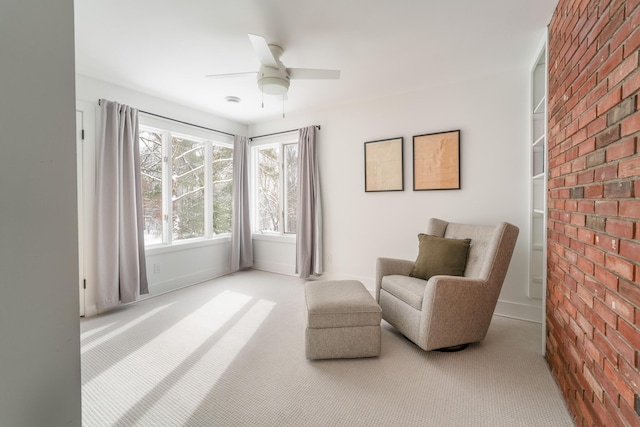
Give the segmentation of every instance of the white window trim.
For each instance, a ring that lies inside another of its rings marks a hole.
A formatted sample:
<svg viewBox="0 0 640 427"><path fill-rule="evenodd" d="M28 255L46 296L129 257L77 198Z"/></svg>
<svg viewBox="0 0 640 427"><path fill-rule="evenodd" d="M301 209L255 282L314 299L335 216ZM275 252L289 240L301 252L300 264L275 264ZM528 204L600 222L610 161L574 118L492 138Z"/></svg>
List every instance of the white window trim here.
<svg viewBox="0 0 640 427"><path fill-rule="evenodd" d="M169 138L173 136L182 137L204 143L205 157L205 164L211 163L213 145L218 145L233 149L233 137L227 135L148 115L141 113L139 117L139 124L141 128L161 133L163 137L163 161L162 174L163 184L171 181L171 146ZM173 241L172 216L172 190L170 185L163 185L163 242L145 245L146 254L155 254L218 244L229 242L231 237L231 233L213 234L212 214L213 190L212 185L205 187L205 228L203 237ZM212 168L205 168L205 181L210 182L212 178Z"/></svg>

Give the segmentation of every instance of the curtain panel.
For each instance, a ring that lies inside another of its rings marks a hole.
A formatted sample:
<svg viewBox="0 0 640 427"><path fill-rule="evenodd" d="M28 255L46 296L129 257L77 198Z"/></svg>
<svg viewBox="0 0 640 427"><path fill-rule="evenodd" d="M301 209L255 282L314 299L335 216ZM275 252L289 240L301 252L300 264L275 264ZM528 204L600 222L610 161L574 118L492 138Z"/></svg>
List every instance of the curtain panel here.
<svg viewBox="0 0 640 427"><path fill-rule="evenodd" d="M298 182L296 248L296 273L302 278L306 278L312 275L322 275L322 210L320 192L320 186L318 162L316 154L316 126L310 126L299 130L298 157Z"/></svg>
<svg viewBox="0 0 640 427"><path fill-rule="evenodd" d="M101 99L100 104L100 121L96 146L96 162L95 241L97 304L98 311L103 311L122 303L127 303L137 300L141 294L148 294L143 228L144 224L142 205L141 181L139 155L139 134L138 111L128 106Z"/></svg>
<svg viewBox="0 0 640 427"><path fill-rule="evenodd" d="M252 267L253 261L252 240L250 222L249 190L248 173L249 164L250 142L248 138L241 136L234 136L233 167L232 202L232 224L231 247L231 270L236 271Z"/></svg>

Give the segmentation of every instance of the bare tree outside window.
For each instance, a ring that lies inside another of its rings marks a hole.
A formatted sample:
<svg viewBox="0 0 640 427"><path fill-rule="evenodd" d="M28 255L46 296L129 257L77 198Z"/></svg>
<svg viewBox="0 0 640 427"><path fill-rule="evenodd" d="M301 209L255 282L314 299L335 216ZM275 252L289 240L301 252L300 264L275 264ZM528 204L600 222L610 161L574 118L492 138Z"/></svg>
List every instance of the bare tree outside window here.
<svg viewBox="0 0 640 427"><path fill-rule="evenodd" d="M163 222L162 219L162 134L158 132L148 131L141 129L139 135L139 146L141 173L141 186L143 197L144 227L144 238L145 244L151 244L162 243Z"/></svg>
<svg viewBox="0 0 640 427"><path fill-rule="evenodd" d="M173 240L180 240L200 237L204 237L204 191L205 187L204 174L204 144L200 142L178 137L173 137L171 147L172 157L172 202L173 224Z"/></svg>
<svg viewBox="0 0 640 427"><path fill-rule="evenodd" d="M297 144L279 144L256 148L258 170L257 175L258 199L258 224L260 232L283 233L290 233L295 234L296 228L297 180L297 168L298 148Z"/></svg>
<svg viewBox="0 0 640 427"><path fill-rule="evenodd" d="M213 233L218 234L231 233L232 223L232 190L233 168L233 148L213 145L212 157L213 203Z"/></svg>
<svg viewBox="0 0 640 427"><path fill-rule="evenodd" d="M262 231L278 231L280 214L279 182L280 178L280 174L278 150L275 148L258 149L258 162L259 168L258 175L259 197L259 229Z"/></svg>
<svg viewBox="0 0 640 427"><path fill-rule="evenodd" d="M298 177L297 171L298 149L298 144L289 144L284 146L284 159L285 181L285 204L286 208L285 217L285 227L284 232L294 234L296 233L297 201Z"/></svg>

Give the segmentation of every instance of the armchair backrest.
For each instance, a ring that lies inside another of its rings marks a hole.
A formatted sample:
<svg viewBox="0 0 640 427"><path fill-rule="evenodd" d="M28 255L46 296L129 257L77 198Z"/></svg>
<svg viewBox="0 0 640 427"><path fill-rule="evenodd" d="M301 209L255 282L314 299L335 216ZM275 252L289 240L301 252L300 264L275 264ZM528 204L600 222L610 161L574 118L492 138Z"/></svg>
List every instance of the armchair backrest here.
<svg viewBox="0 0 640 427"><path fill-rule="evenodd" d="M515 245L519 231L517 227L504 221L495 226L487 226L453 223L431 217L427 225L427 234L448 238L462 239L467 238L471 239L470 249L464 276L468 277L494 281L501 283L504 279Z"/></svg>

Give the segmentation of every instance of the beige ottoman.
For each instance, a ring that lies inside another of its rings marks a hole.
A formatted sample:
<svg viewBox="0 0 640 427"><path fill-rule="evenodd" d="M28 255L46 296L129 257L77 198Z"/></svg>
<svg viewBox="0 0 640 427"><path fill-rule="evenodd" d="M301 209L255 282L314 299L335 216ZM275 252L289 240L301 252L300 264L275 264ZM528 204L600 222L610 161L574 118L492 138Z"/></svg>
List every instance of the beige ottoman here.
<svg viewBox="0 0 640 427"><path fill-rule="evenodd" d="M381 346L381 330L380 326L382 310L361 282L352 280L341 280L337 281L317 281L305 283L305 292L307 315L305 335L305 350L307 359L357 358L379 356Z"/></svg>

